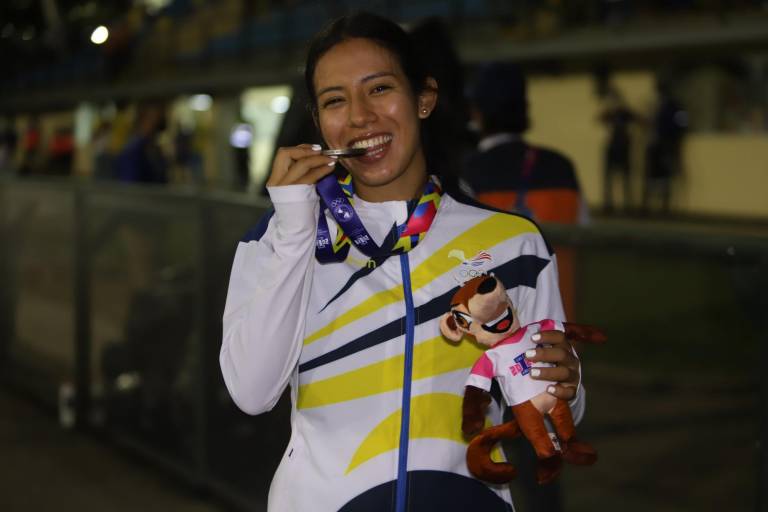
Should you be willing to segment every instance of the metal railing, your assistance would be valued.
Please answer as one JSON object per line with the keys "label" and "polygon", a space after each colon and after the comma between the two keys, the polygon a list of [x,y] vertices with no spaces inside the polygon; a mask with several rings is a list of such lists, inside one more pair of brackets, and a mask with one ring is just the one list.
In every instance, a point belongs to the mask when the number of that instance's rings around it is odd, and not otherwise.
{"label": "metal railing", "polygon": [[[218,367],[222,314],[231,262],[237,242],[270,206],[263,200],[198,191],[50,181],[0,181],[0,383],[20,387],[63,412],[62,421],[121,443],[242,510],[264,510],[269,482],[289,437],[289,405],[285,397],[271,413],[251,418],[235,409],[224,387]],[[766,421],[768,385],[760,364],[767,359],[765,312],[768,308],[768,238],[704,226],[692,228],[609,221],[587,228],[544,226],[551,243],[572,250],[576,320],[602,325],[612,340],[605,347],[581,347],[590,406],[579,431],[600,449],[601,459],[592,469],[567,468],[562,479],[567,510],[592,510],[595,503],[653,509],[663,503],[681,509],[767,510],[768,469]]]}

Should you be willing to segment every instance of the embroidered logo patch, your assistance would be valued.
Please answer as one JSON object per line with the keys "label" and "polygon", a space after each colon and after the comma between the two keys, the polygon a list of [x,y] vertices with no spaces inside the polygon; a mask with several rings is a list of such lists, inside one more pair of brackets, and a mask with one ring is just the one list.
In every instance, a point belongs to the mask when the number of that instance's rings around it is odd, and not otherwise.
{"label": "embroidered logo patch", "polygon": [[513,376],[522,375],[528,375],[532,367],[532,363],[527,359],[526,359],[524,354],[521,354],[514,358],[516,364],[509,367],[510,371]]}
{"label": "embroidered logo patch", "polygon": [[453,272],[453,277],[459,285],[463,285],[467,280],[483,275],[488,274],[493,265],[493,256],[488,252],[483,250],[470,259],[466,258],[464,251],[455,249],[449,252],[448,257],[459,259],[461,263]]}

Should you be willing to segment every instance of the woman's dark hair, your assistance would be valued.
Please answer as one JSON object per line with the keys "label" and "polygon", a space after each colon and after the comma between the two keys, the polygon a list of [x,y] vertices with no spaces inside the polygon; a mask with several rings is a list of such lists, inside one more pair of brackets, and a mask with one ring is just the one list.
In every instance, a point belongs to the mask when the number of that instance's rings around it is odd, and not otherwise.
{"label": "woman's dark hair", "polygon": [[342,17],[334,21],[314,38],[310,45],[308,50],[304,75],[309,99],[309,105],[313,115],[317,115],[317,101],[314,83],[314,74],[317,64],[321,57],[336,45],[350,39],[359,38],[371,40],[390,51],[398,60],[403,71],[409,82],[414,95],[421,93],[425,88],[426,74],[419,58],[419,54],[413,46],[411,38],[400,26],[388,19],[366,12],[362,12]]}
{"label": "woman's dark hair", "polygon": [[449,177],[457,177],[463,172],[463,164],[467,154],[474,148],[476,142],[468,127],[469,118],[464,85],[464,70],[455,47],[449,28],[442,19],[434,17],[422,20],[410,29],[409,33],[414,47],[420,56],[426,75],[435,79],[439,85],[439,100],[435,108],[427,119],[422,122],[422,141],[428,166],[431,172],[440,173],[444,186]]}

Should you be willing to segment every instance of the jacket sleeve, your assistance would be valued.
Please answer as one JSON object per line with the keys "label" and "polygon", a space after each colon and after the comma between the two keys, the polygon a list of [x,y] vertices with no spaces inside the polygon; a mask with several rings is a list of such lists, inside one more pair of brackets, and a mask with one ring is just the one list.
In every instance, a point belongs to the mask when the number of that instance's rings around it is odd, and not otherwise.
{"label": "jacket sleeve", "polygon": [[[527,239],[523,242],[522,253],[534,255],[548,262],[538,275],[535,288],[521,286],[512,293],[513,304],[517,307],[521,325],[524,325],[545,319],[552,319],[558,321],[565,321],[565,315],[563,309],[558,282],[557,257],[540,234],[535,235],[527,235]],[[585,408],[585,391],[580,379],[575,396],[570,403],[574,422],[578,424],[582,419]]]}
{"label": "jacket sleeve", "polygon": [[241,242],[238,246],[232,267],[223,318],[223,340],[220,353],[220,365],[227,389],[238,407],[248,414],[257,414],[270,410],[277,402],[294,372],[301,349],[312,277],[316,226],[319,204],[314,187],[309,185],[290,185],[268,188],[275,210],[261,239]]}

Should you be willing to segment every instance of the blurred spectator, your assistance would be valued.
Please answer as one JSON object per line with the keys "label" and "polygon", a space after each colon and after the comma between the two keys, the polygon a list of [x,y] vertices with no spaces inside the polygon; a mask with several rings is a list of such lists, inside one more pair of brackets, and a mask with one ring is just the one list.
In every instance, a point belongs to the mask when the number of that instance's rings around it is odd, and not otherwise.
{"label": "blurred spectator", "polygon": [[6,173],[11,174],[15,171],[14,166],[14,161],[18,140],[18,138],[13,118],[6,118],[0,126],[0,174]]}
{"label": "blurred spectator", "polygon": [[34,174],[39,170],[41,143],[41,133],[39,119],[33,116],[28,123],[22,138],[22,149],[21,160],[19,170],[19,175],[29,175]]}
{"label": "blurred spectator", "polygon": [[204,181],[203,161],[203,157],[199,147],[199,139],[194,128],[186,126],[179,125],[176,130],[174,141],[174,157],[175,163],[181,173],[181,177],[184,182],[197,185],[202,185]]}
{"label": "blurred spectator", "polygon": [[48,150],[46,170],[47,174],[62,176],[67,176],[71,175],[74,156],[74,135],[71,127],[58,127],[48,142]]}
{"label": "blurred spectator", "polygon": [[631,206],[631,147],[630,126],[632,122],[636,121],[636,116],[626,103],[620,91],[613,86],[609,86],[604,99],[605,105],[600,115],[600,121],[605,124],[609,131],[604,157],[604,188],[603,192],[604,208],[606,212],[612,212],[614,207],[613,198],[613,187],[615,178],[619,178],[623,191],[623,207],[625,211]]}
{"label": "blurred spectator", "polygon": [[481,68],[470,92],[471,115],[482,136],[475,152],[469,156],[464,165],[463,178],[472,194],[480,201],[496,208],[522,213],[542,222],[576,223],[586,221],[586,209],[572,162],[559,152],[525,143],[522,135],[529,128],[528,105],[525,78],[517,66],[510,63],[492,63]]}
{"label": "blurred spectator", "polygon": [[137,117],[134,134],[129,140],[126,146],[118,156],[116,164],[117,178],[121,181],[139,183],[168,183],[168,165],[167,160],[158,142],[159,134],[167,128],[167,120],[164,105],[159,103],[151,103],[139,107]]}
{"label": "blurred spectator", "polygon": [[670,212],[671,192],[672,179],[682,174],[681,150],[682,144],[688,124],[688,114],[677,100],[672,95],[669,83],[660,79],[657,83],[657,105],[652,120],[651,132],[646,152],[646,165],[645,182],[643,194],[643,208],[645,212],[649,212],[651,208],[651,203],[655,198],[659,199],[661,204],[660,211],[665,214]]}
{"label": "blurred spectator", "polygon": [[92,142],[93,154],[93,178],[101,180],[114,179],[114,155],[111,149],[112,129],[112,123],[108,121],[101,121],[98,125],[94,133]]}

